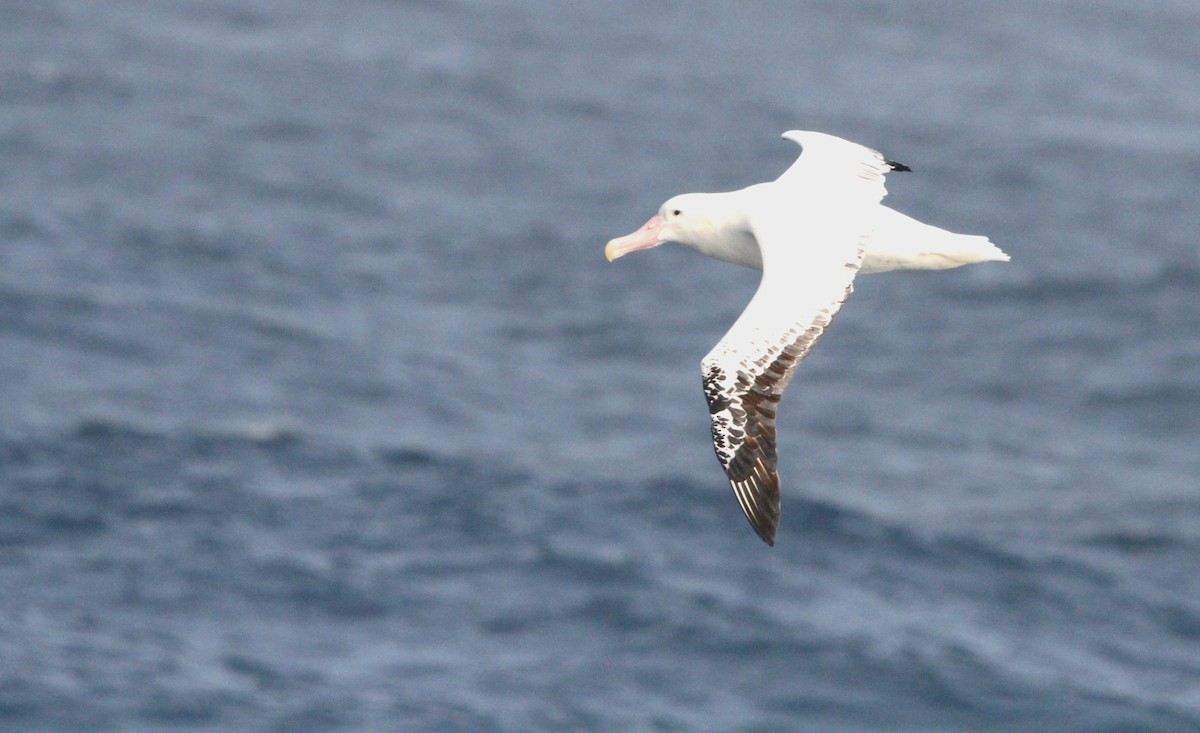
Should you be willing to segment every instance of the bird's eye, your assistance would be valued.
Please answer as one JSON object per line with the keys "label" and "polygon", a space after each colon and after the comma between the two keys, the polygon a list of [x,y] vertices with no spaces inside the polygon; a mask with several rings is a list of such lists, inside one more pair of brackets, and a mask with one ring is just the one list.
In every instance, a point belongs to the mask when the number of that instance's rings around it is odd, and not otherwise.
{"label": "bird's eye", "polygon": [[682,214],[681,210],[677,209],[676,209],[672,211],[673,216],[678,216]]}

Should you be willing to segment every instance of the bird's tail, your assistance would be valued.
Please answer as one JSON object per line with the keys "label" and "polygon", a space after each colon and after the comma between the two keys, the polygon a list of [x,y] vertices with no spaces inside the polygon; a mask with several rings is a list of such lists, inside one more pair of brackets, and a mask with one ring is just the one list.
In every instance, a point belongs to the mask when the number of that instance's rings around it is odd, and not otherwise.
{"label": "bird's tail", "polygon": [[1010,257],[984,236],[958,234],[925,224],[886,207],[881,207],[882,211],[875,232],[867,242],[865,255],[861,271],[867,273],[903,269],[948,269],[970,264],[992,261],[1008,261]]}

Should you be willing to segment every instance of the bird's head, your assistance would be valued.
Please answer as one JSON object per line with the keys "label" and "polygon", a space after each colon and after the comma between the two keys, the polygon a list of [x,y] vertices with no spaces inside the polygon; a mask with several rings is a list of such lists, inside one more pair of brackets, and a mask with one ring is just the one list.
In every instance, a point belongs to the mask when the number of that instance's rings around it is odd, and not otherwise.
{"label": "bird's head", "polygon": [[713,194],[681,194],[670,199],[661,206],[659,212],[633,233],[609,241],[604,251],[607,258],[610,262],[630,252],[651,248],[668,241],[672,241],[698,248],[706,241],[717,234],[709,198]]}

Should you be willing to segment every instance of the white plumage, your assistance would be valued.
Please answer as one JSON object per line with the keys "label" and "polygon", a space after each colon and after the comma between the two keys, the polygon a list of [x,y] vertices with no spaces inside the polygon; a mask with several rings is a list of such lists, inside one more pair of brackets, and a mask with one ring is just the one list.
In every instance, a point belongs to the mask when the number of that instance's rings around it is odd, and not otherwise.
{"label": "white plumage", "polygon": [[681,242],[709,256],[764,271],[758,290],[734,325],[702,361],[703,386],[710,410],[714,449],[748,521],[764,541],[773,545],[780,518],[780,493],[776,454],[775,419],[778,402],[798,366],[850,295],[855,274],[902,269],[943,269],[979,262],[1008,260],[1008,256],[983,237],[957,234],[924,224],[879,204],[886,193],[884,177],[890,170],[909,170],[870,149],[824,133],[792,130],[782,136],[801,145],[803,154],[777,180],[726,193],[692,193],[673,197],[638,231],[607,243],[608,260],[667,241]]}

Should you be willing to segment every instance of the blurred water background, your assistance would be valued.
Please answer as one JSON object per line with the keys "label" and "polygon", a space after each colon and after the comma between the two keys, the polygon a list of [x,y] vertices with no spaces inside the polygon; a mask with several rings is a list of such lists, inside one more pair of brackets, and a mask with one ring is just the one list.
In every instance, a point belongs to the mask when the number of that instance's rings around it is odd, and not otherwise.
{"label": "blurred water background", "polygon": [[[614,2],[49,0],[0,4],[0,729],[15,731],[1021,731],[1097,733],[1200,730],[1200,50],[1200,7],[1191,2]],[[603,242],[637,227],[675,192],[731,189],[775,177],[798,152],[777,135],[790,128],[825,130],[877,148],[915,171],[889,180],[890,205],[940,227],[987,234],[1013,256],[1012,264],[860,277],[854,297],[799,374],[780,414],[785,520],[774,550],[751,533],[713,457],[697,365],[754,292],[756,275],[671,246],[606,264]]]}

